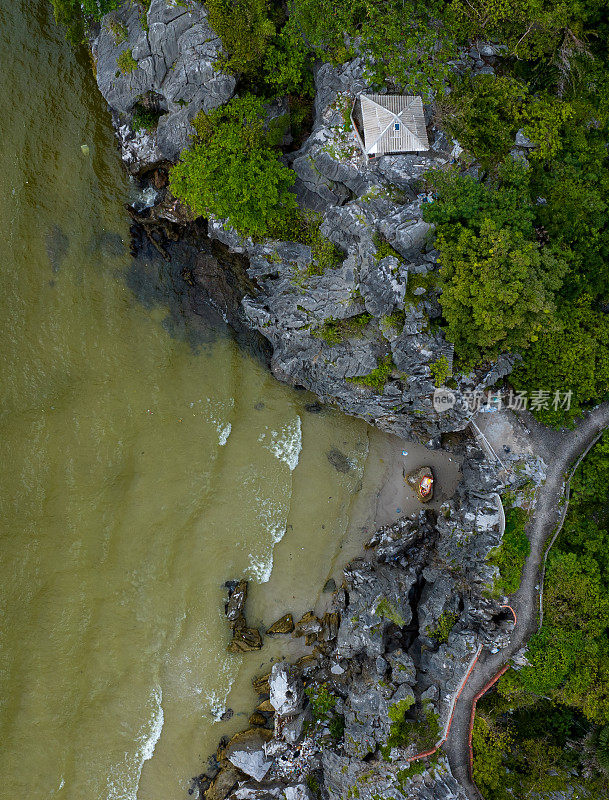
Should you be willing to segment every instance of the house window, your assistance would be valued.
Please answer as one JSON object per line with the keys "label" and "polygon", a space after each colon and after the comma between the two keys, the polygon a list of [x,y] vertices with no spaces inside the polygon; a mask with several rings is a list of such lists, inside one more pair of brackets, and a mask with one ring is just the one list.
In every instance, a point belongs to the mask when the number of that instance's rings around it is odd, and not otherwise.
{"label": "house window", "polygon": [[400,124],[401,123],[397,122],[394,125],[395,132],[400,131]]}

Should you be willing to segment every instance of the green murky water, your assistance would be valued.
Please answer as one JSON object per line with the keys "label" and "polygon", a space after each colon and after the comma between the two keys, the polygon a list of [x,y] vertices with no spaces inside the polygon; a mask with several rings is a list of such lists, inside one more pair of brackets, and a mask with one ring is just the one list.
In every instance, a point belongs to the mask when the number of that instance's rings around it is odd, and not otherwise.
{"label": "green murky water", "polygon": [[[364,424],[333,413],[314,415],[305,410],[306,397],[276,383],[259,363],[239,351],[231,339],[211,333],[198,349],[168,332],[169,308],[139,304],[124,279],[129,266],[127,221],[122,207],[130,189],[118,158],[109,119],[97,91],[86,54],[73,55],[54,25],[47,0],[0,0],[0,176],[0,284],[1,431],[0,436],[0,797],[7,798],[175,800],[186,796],[189,778],[202,770],[220,735],[240,727],[253,699],[247,690],[250,675],[273,655],[272,645],[246,659],[226,654],[228,632],[222,613],[222,582],[245,575],[254,582],[249,609],[251,621],[269,623],[285,610],[301,613],[313,604],[344,533],[369,444]],[[337,472],[325,455],[335,446],[353,461],[348,473]],[[228,724],[214,722],[228,702],[238,712]]]}

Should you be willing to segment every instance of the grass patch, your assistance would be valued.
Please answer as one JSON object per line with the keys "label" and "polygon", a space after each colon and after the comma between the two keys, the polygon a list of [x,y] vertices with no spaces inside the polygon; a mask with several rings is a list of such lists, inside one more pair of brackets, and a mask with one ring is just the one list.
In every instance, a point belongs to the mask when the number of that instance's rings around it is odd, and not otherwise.
{"label": "grass patch", "polygon": [[134,71],[138,66],[137,61],[133,58],[132,49],[126,49],[117,57],[117,66],[122,74],[128,74]]}
{"label": "grass patch", "polygon": [[393,361],[392,355],[388,354],[379,360],[376,368],[367,375],[350,377],[346,380],[360,386],[374,389],[381,394],[391,374],[396,367]]}
{"label": "grass patch", "polygon": [[328,344],[332,346],[341,342],[345,339],[362,336],[365,329],[372,318],[370,314],[364,313],[345,319],[332,319],[326,320],[322,326],[311,331],[312,335],[323,340]]}

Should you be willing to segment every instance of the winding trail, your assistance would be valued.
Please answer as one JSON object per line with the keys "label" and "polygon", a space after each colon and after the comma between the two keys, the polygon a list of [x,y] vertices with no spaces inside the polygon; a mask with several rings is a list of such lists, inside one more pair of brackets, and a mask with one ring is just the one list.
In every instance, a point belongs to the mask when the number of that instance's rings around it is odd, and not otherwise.
{"label": "winding trail", "polygon": [[533,517],[527,530],[531,545],[531,551],[525,563],[520,588],[509,599],[517,619],[510,643],[495,655],[483,650],[456,704],[449,736],[443,745],[455,778],[464,788],[470,800],[480,800],[481,796],[470,776],[470,731],[477,700],[499,675],[508,662],[525,644],[538,627],[543,581],[545,557],[564,521],[568,505],[569,478],[579,463],[609,425],[609,403],[604,403],[588,413],[575,429],[564,433],[553,451],[545,483],[540,487]]}

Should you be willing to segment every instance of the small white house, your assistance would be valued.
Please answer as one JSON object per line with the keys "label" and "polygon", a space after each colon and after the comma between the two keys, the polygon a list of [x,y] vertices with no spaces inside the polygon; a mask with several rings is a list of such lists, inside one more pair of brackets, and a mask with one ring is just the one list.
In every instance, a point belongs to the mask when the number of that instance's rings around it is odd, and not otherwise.
{"label": "small white house", "polygon": [[367,95],[363,93],[356,99],[352,113],[352,120],[361,146],[366,156],[371,157],[392,153],[419,152],[429,150],[422,99],[418,96],[388,95]]}

